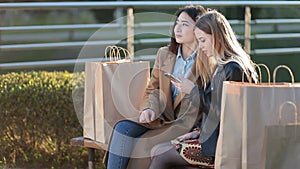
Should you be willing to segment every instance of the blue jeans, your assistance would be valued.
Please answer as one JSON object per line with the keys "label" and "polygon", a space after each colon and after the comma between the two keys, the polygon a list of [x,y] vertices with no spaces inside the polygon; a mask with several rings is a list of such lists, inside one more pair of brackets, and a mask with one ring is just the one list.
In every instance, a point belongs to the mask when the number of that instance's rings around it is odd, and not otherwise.
{"label": "blue jeans", "polygon": [[108,154],[108,158],[107,169],[126,169],[132,152],[135,145],[139,137],[149,130],[151,130],[141,125],[131,121],[126,120],[118,122],[115,126],[112,135]]}

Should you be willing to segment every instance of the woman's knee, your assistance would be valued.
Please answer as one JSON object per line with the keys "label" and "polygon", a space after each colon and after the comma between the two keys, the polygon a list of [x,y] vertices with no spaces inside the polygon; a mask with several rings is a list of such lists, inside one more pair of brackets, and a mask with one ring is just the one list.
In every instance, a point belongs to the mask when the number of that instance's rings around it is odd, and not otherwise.
{"label": "woman's knee", "polygon": [[158,156],[165,153],[174,147],[172,145],[170,142],[164,142],[166,143],[162,143],[154,146],[151,150],[151,157],[154,158],[156,156]]}
{"label": "woman's knee", "polygon": [[139,124],[132,121],[127,120],[123,120],[116,123],[114,127],[114,131],[115,135],[117,133],[123,135],[129,136],[132,137],[136,137],[140,135],[140,134],[145,132],[146,130],[147,129],[143,126]]}
{"label": "woman's knee", "polygon": [[128,127],[129,121],[125,120],[121,121],[120,121],[115,124],[114,129],[114,130],[118,131],[122,131],[125,127],[126,128],[127,125]]}

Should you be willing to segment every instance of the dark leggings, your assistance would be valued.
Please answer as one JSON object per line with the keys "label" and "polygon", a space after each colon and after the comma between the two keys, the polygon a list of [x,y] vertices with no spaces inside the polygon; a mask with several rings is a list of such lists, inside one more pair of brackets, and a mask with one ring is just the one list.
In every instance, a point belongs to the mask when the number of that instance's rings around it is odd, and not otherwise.
{"label": "dark leggings", "polygon": [[175,149],[173,145],[169,142],[167,142],[159,144],[152,148],[151,154],[152,158],[151,164],[149,169],[194,169],[198,167],[193,167],[184,160]]}

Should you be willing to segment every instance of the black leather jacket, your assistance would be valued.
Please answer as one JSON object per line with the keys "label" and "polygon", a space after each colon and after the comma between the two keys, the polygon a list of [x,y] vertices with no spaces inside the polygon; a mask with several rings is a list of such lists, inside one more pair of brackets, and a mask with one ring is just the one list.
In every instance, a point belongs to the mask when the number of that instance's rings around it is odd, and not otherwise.
{"label": "black leather jacket", "polygon": [[201,127],[200,141],[202,144],[202,149],[203,155],[208,156],[215,156],[217,141],[219,134],[219,128],[221,108],[222,91],[223,85],[223,81],[242,81],[243,70],[240,65],[236,62],[232,61],[227,63],[223,65],[219,65],[215,71],[214,75],[211,81],[204,90],[200,89],[194,88],[190,95],[190,100],[197,95],[195,90],[199,90],[200,94],[200,104],[199,106],[203,113],[202,121],[198,124],[202,126]]}

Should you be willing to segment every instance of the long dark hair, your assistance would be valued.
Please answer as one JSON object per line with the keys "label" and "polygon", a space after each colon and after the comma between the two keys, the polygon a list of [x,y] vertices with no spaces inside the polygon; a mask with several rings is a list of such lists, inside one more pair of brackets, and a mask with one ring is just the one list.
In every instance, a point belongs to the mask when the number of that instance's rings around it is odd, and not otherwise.
{"label": "long dark hair", "polygon": [[169,50],[175,54],[177,53],[179,45],[180,44],[176,42],[174,29],[176,25],[177,20],[180,14],[183,12],[187,13],[192,19],[196,22],[197,19],[206,12],[205,8],[200,5],[189,5],[179,9],[176,13],[176,18],[173,25],[172,30],[171,36],[171,40],[169,44]]}

